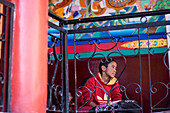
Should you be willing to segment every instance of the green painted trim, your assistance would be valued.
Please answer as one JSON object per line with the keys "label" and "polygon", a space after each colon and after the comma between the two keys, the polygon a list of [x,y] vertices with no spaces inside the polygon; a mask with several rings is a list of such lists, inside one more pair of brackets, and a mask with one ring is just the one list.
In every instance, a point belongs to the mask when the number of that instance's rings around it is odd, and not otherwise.
{"label": "green painted trim", "polygon": [[[126,56],[132,55],[136,55],[138,51],[139,50],[135,50],[135,53],[133,49],[128,49],[130,50],[120,50],[121,53]],[[155,54],[158,53],[165,53],[167,51],[167,47],[160,47],[158,48],[151,49],[151,53],[153,53],[153,49]],[[86,53],[79,53],[81,59],[82,58],[88,58],[94,53],[92,52],[88,52]],[[148,54],[148,48],[145,48],[140,50],[142,55],[144,54]],[[101,54],[108,55],[110,52],[111,54],[111,51],[104,51],[100,52],[96,52],[96,54],[99,53],[103,53]],[[68,54],[68,59],[74,59],[74,54]],[[112,53],[114,54],[109,55],[113,57],[114,56],[122,56],[118,53]],[[101,55],[97,55],[95,56],[93,57],[95,58],[104,57]],[[54,60],[54,56],[50,57],[53,59],[51,60]],[[116,50],[114,51],[113,52],[119,52]]]}

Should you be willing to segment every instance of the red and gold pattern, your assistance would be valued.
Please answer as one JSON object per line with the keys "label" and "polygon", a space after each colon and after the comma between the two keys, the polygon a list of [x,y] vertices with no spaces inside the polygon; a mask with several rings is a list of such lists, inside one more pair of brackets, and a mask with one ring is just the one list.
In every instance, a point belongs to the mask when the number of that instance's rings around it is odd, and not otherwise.
{"label": "red and gold pattern", "polygon": [[148,42],[148,40],[140,40],[140,42],[138,41],[133,41],[127,42],[121,45],[121,47],[126,47],[124,48],[130,49],[139,48],[139,44],[140,46],[140,48],[148,48],[148,45],[149,45],[150,48],[157,47],[165,47],[167,44],[167,40],[165,39],[151,39],[150,38],[149,43]]}
{"label": "red and gold pattern", "polygon": [[106,5],[109,9],[110,8],[117,10],[120,10],[129,5],[133,5],[137,0],[106,0]]}
{"label": "red and gold pattern", "polygon": [[101,7],[99,1],[95,1],[92,5],[93,9],[97,9],[96,13],[95,11],[94,14],[98,15],[102,15],[106,10],[107,8],[106,7],[102,8]]}

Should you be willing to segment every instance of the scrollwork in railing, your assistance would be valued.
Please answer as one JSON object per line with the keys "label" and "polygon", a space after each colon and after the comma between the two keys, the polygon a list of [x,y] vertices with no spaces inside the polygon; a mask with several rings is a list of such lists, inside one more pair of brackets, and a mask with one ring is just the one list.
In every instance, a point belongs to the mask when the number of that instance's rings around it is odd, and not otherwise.
{"label": "scrollwork in railing", "polygon": [[[111,50],[116,47],[118,43],[120,40],[120,38],[117,39],[116,38],[112,38],[112,43],[113,42],[115,42],[113,40],[116,39],[116,41],[115,45],[114,43],[112,47],[105,49],[101,48],[98,46],[101,42],[101,40],[99,39],[91,39],[87,42],[91,45],[95,44],[94,45],[94,48],[93,53],[88,57],[91,58],[95,55],[97,48],[100,50],[104,51],[108,51]],[[86,59],[82,60],[80,54],[81,53],[75,53],[75,57],[76,59],[82,61],[87,60],[89,59]]]}
{"label": "scrollwork in railing", "polygon": [[[89,89],[89,88],[82,86],[80,86],[77,91],[77,96],[80,97],[83,95],[82,90],[80,91],[78,91],[79,89],[84,88],[88,89],[89,93],[90,93],[90,97],[88,98],[88,102],[87,100],[82,106],[78,106],[80,107],[76,110],[79,112],[87,112],[89,111],[84,111],[80,109],[85,106],[89,101],[91,99],[92,93],[95,93],[95,88],[99,88],[103,90],[103,88],[98,86],[94,86]],[[118,86],[114,86],[113,89],[117,88],[118,87],[120,88],[120,92],[123,92],[121,93],[126,92],[127,88],[128,87],[131,85],[128,86],[126,87],[122,85],[118,85]],[[109,100],[110,94],[106,92],[105,91],[106,98],[107,96],[107,101],[106,105],[111,105],[111,101]],[[136,83],[132,83],[138,86],[140,88],[136,88],[135,92],[138,93],[142,92],[141,91],[141,90],[140,86]],[[138,110],[139,110],[143,109],[136,103],[135,102],[136,107],[137,105],[139,109]],[[130,109],[128,109],[124,108],[126,109],[122,109],[126,111],[127,110],[128,110]],[[129,110],[135,110],[132,108]],[[130,99],[126,96],[129,101]],[[116,108],[115,110],[117,110]],[[136,110],[138,109],[135,109]]]}
{"label": "scrollwork in railing", "polygon": [[106,93],[106,91],[97,79],[91,70],[90,65],[91,60],[94,56],[101,55],[106,59],[107,62],[108,60],[105,56],[104,54],[98,53],[96,54],[94,54],[90,59],[89,57],[88,64],[88,69],[90,73],[95,79],[97,82],[102,88],[105,93]]}
{"label": "scrollwork in railing", "polygon": [[[82,94],[83,96],[83,90],[87,89],[89,92],[90,96],[87,101],[83,103],[83,105],[79,106],[80,107],[76,110],[80,112],[83,112],[81,111],[80,111],[82,107],[86,106],[85,105],[87,105],[87,104],[90,100],[92,96],[93,93],[95,93],[95,89],[98,88],[102,89],[103,91],[103,88],[98,86],[94,86],[89,89],[89,88],[85,86],[81,86],[77,89],[76,93],[77,97],[81,98],[82,95],[82,99],[83,98]],[[121,85],[119,85],[112,88],[114,89],[118,87],[119,87],[121,92],[124,92],[125,91],[125,87]],[[108,101],[107,104],[110,105],[109,96],[110,94],[105,91],[104,91],[106,95]],[[86,89],[83,89],[84,88]]]}
{"label": "scrollwork in railing", "polygon": [[166,60],[166,56],[170,50],[170,46],[165,53],[163,59],[164,64],[166,68],[170,71],[170,69],[167,64],[165,58]]}
{"label": "scrollwork in railing", "polygon": [[[56,50],[55,46],[52,46],[53,50],[53,52],[49,53],[49,57],[50,59],[52,55],[54,56],[55,66],[54,72],[53,75],[51,82],[51,87],[54,83],[54,82],[56,75],[58,67],[58,61],[62,61],[62,59],[63,59],[61,54],[56,55],[58,54],[56,54]],[[51,58],[50,60],[48,58],[50,65],[52,61],[51,62]],[[56,41],[53,42],[56,43]],[[57,40],[57,42],[58,42],[58,41]],[[54,43],[54,45],[55,45],[55,44]]]}
{"label": "scrollwork in railing", "polygon": [[93,44],[97,45],[95,44],[100,44],[101,42],[101,40],[99,39],[91,39],[87,42],[91,45]]}
{"label": "scrollwork in railing", "polygon": [[53,65],[52,57],[53,53],[54,52],[50,52],[49,54],[48,52],[48,65]]}
{"label": "scrollwork in railing", "polygon": [[158,90],[155,86],[160,84],[161,85],[165,87],[166,89],[166,93],[164,97],[156,103],[154,103],[156,104],[152,106],[153,108],[157,107],[160,103],[168,97],[170,86],[169,88],[170,83],[166,84],[162,82],[156,82],[153,84],[152,85],[150,89],[150,91],[153,95],[154,94],[158,93]]}
{"label": "scrollwork in railing", "polygon": [[136,95],[137,94],[140,94],[142,90],[141,91],[141,86],[137,83],[131,83],[127,85],[125,89],[125,95],[128,100],[130,100],[130,99],[127,94],[127,90],[129,86],[130,87],[132,85],[136,85],[137,87],[135,90]]}
{"label": "scrollwork in railing", "polygon": [[[107,51],[111,50],[116,47],[116,46],[120,40],[120,38],[117,39],[115,38],[112,38],[112,43],[114,39],[116,39],[116,42],[113,46],[107,49],[100,48],[97,44],[98,43],[94,42],[95,46],[99,49],[103,51]],[[100,44],[100,43],[99,42],[99,44]]]}
{"label": "scrollwork in railing", "polygon": [[[80,54],[81,53],[75,53],[75,58],[80,61],[85,61],[89,59],[86,59],[82,60]],[[100,43],[100,41],[96,39],[92,40],[90,40],[87,42],[91,45],[95,43]],[[91,57],[95,54],[96,50],[96,46],[95,45],[94,50],[91,56],[89,57]]]}
{"label": "scrollwork in railing", "polygon": [[[61,98],[63,95],[61,90],[61,86],[57,85],[58,86],[53,86],[54,92],[55,102],[56,100],[57,106],[58,106],[61,111],[62,109],[62,108],[59,102],[59,100],[57,94],[58,94]],[[58,91],[58,88],[60,88],[60,91]],[[59,93],[57,93],[57,92],[58,92]]]}
{"label": "scrollwork in railing", "polygon": [[49,44],[48,47],[53,49],[53,51],[49,53],[48,54],[48,63],[49,65],[53,65],[53,63],[51,59],[53,54],[55,62],[56,64],[57,62],[58,61],[62,61],[62,55],[60,54],[57,55],[56,52],[55,44],[58,43],[59,39],[61,42],[61,39],[57,37],[53,36],[55,35],[49,34],[47,34],[51,36],[51,41],[53,42],[51,46]]}
{"label": "scrollwork in railing", "polygon": [[[135,56],[139,55],[140,52],[138,48],[131,49],[134,50],[131,52],[134,52],[134,55],[129,56],[122,53],[119,48],[118,43],[117,45],[117,49],[119,53],[121,56],[132,57],[137,57]],[[121,40],[120,43],[123,42],[124,42],[124,37],[120,37],[122,38],[122,42]]]}
{"label": "scrollwork in railing", "polygon": [[92,58],[90,58],[88,62],[88,69],[90,73],[95,79],[100,86],[100,87],[105,93],[106,94],[108,95],[106,96],[110,95],[111,91],[113,90],[115,85],[123,73],[126,67],[126,60],[125,56],[121,56],[124,58],[124,63],[125,61],[124,65],[125,64],[120,74],[117,78],[117,79],[113,85],[112,86],[111,90],[107,93],[103,86],[102,86],[93,73],[90,68],[90,62],[93,57],[95,56],[98,55],[102,55],[100,56],[105,57],[103,58],[107,60],[103,61],[101,59],[101,62],[107,62],[105,61],[109,62],[108,61],[113,59],[109,56],[112,54],[117,53],[119,52],[110,52],[106,57],[105,55],[100,53],[94,54],[94,56],[93,55]]}
{"label": "scrollwork in railing", "polygon": [[[156,54],[155,48],[151,47],[152,48],[149,48],[148,52],[153,56],[162,56],[164,54]],[[165,35],[169,33],[165,33],[161,36],[163,36],[163,38],[167,38],[164,36],[167,36]],[[165,54],[166,54],[167,50],[165,52],[161,52]],[[161,42],[164,43],[166,42]]]}
{"label": "scrollwork in railing", "polygon": [[78,111],[83,107],[90,101],[92,94],[91,88],[90,90],[88,87],[84,86],[80,86],[76,91],[76,95],[78,98],[82,98],[83,92],[81,92],[85,89],[84,88],[88,90],[90,94],[90,96],[88,100],[80,106],[79,107],[77,110]]}
{"label": "scrollwork in railing", "polygon": [[0,83],[3,84],[4,84],[4,76],[2,72],[0,72]]}
{"label": "scrollwork in railing", "polygon": [[77,60],[79,60],[81,56],[80,57],[80,53],[75,53],[75,55],[74,55]]}
{"label": "scrollwork in railing", "polygon": [[[155,48],[149,48],[148,51],[152,56],[163,56],[163,54],[156,54],[155,52]],[[167,49],[165,52],[162,53],[166,53]]]}
{"label": "scrollwork in railing", "polygon": [[55,45],[57,42],[58,44],[59,39],[61,42],[61,39],[51,34],[47,34],[51,36],[51,39],[52,43],[50,47],[50,45],[47,46],[51,48],[56,46]]}
{"label": "scrollwork in railing", "polygon": [[[61,86],[57,85],[54,83],[56,76],[58,68],[58,64],[60,60],[61,61],[63,60],[62,55],[63,54],[58,54],[56,53],[56,49],[55,44],[60,42],[58,41],[60,40],[61,42],[61,39],[54,36],[55,35],[49,34],[47,34],[51,36],[52,45],[50,46],[49,44],[48,47],[53,49],[52,50],[52,51],[48,53],[48,63],[49,65],[53,65],[55,66],[52,78],[51,79],[50,81],[49,79],[48,86],[48,90],[47,111],[61,111],[62,109],[62,107],[60,103],[59,102],[58,96],[62,97],[62,92],[63,91],[58,91],[59,87],[60,89],[61,90]],[[52,59],[52,55],[53,57],[55,59]],[[55,99],[55,103],[54,105],[54,101]]]}
{"label": "scrollwork in railing", "polygon": [[[62,94],[63,93],[57,93],[62,91],[58,91],[59,87],[61,90],[61,86],[57,85],[52,84],[54,85],[50,86],[48,84],[48,98],[47,111],[61,111],[62,109],[62,107],[60,103],[59,102],[58,96],[60,96],[61,98]],[[53,96],[51,95],[54,95],[54,97],[56,104],[53,104],[53,100],[52,102],[53,98]]]}

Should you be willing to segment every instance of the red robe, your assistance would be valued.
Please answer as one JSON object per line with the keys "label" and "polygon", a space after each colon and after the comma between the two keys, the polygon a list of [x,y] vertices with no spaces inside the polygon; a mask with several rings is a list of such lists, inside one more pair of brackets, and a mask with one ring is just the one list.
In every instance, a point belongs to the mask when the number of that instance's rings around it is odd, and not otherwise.
{"label": "red robe", "polygon": [[[101,78],[101,76],[99,72],[95,77],[96,77],[99,82],[99,83],[96,81],[94,77],[93,77],[89,79],[88,80],[85,85],[85,87],[87,87],[83,92],[84,102],[87,102],[90,98],[90,100],[87,104],[87,106],[90,102],[94,102],[97,105],[107,103],[107,98],[106,93],[102,90],[100,85],[98,84],[100,83],[106,91],[108,93],[117,79],[115,77],[110,80],[109,83],[105,84]],[[117,82],[114,87],[115,87],[111,92],[109,96],[109,101],[115,101],[122,100],[122,96],[120,92],[120,88],[117,86],[119,85],[118,82]],[[93,89],[90,90],[95,92],[91,93],[91,99],[90,96],[90,92],[87,88],[90,88],[88,89],[92,88]],[[98,87],[96,87],[93,86],[97,86]],[[91,87],[95,87],[94,88],[93,88]]]}

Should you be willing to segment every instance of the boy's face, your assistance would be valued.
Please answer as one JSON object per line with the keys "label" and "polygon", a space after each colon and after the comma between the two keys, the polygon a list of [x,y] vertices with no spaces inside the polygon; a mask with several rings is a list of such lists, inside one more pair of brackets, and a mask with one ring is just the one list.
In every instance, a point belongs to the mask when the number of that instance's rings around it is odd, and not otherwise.
{"label": "boy's face", "polygon": [[73,97],[69,91],[69,103],[71,101]]}
{"label": "boy's face", "polygon": [[112,62],[108,64],[108,66],[105,70],[105,74],[109,77],[111,78],[115,77],[117,70],[117,63],[114,61],[112,61]]}

